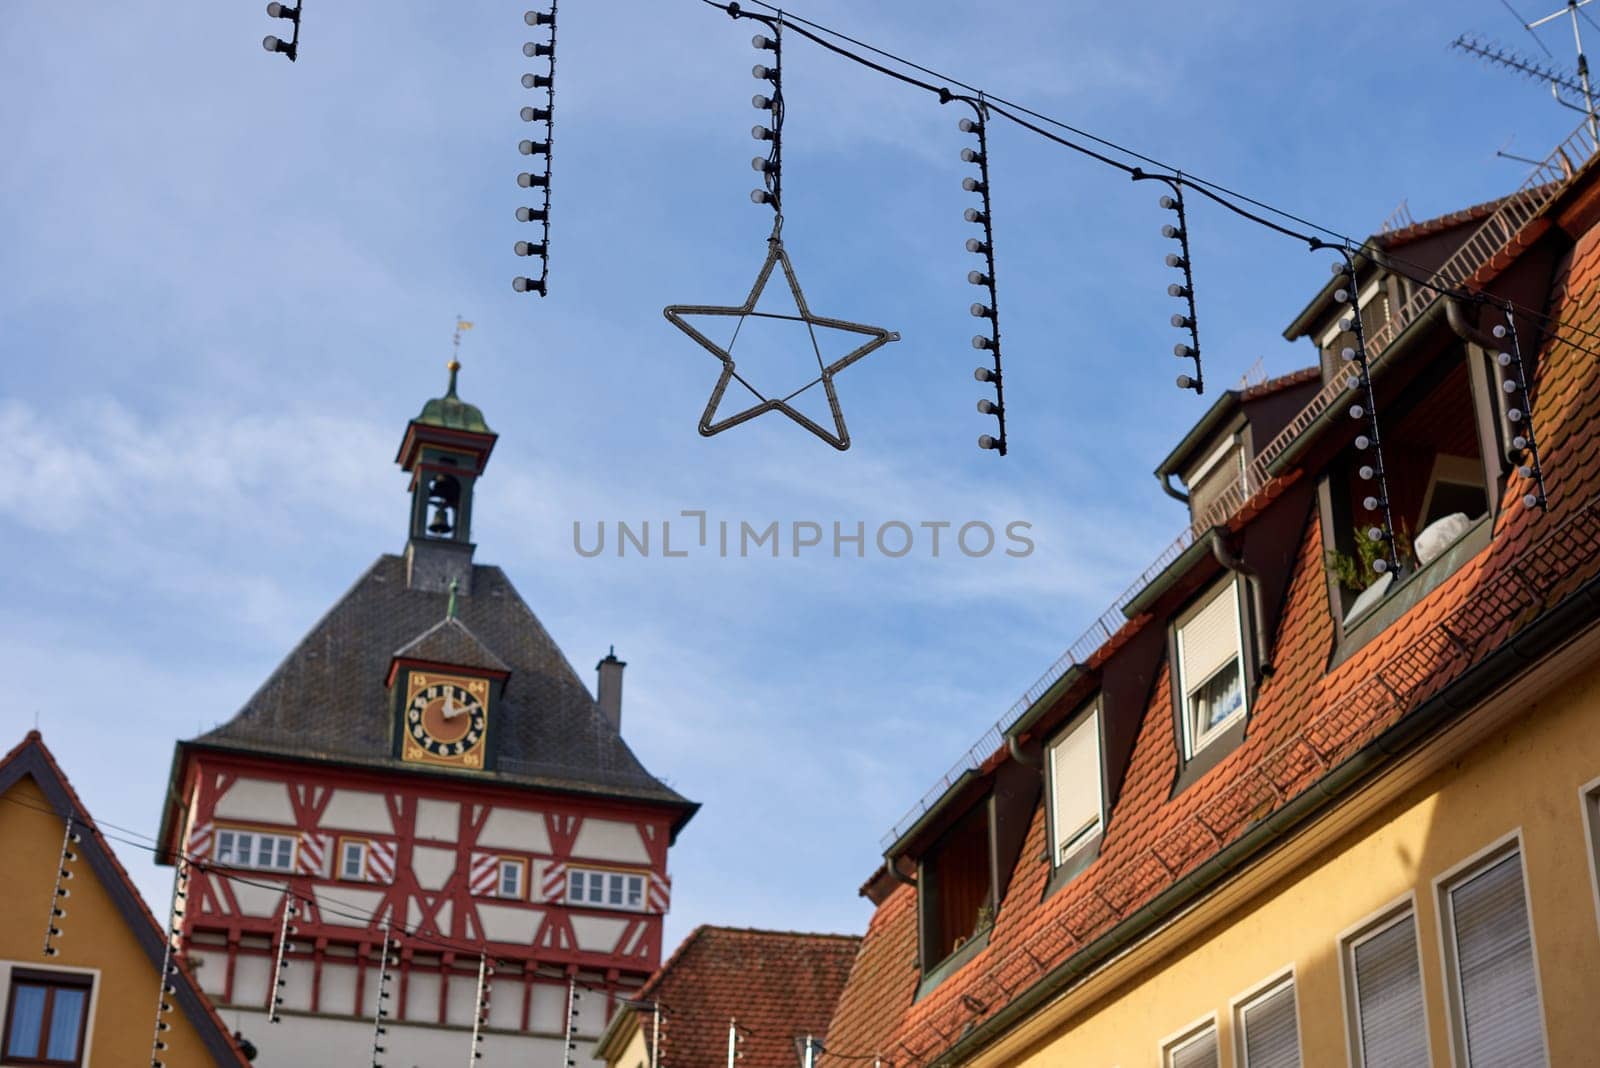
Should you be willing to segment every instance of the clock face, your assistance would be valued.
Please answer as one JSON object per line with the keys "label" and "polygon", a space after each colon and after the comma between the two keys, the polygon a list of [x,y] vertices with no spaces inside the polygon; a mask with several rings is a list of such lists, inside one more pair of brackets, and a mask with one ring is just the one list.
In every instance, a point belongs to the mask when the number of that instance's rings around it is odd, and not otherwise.
{"label": "clock face", "polygon": [[483,767],[483,748],[487,732],[487,685],[483,680],[413,673],[409,676],[408,695],[403,718],[404,743],[403,754],[407,760],[452,764],[476,768]]}

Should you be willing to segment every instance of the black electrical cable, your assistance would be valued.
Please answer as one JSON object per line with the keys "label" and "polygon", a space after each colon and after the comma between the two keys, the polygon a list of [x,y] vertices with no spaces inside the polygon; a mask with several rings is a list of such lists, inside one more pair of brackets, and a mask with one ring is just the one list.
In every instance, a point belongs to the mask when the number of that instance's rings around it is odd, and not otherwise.
{"label": "black electrical cable", "polygon": [[[881,57],[975,93],[981,93],[984,105],[1033,133],[1132,176],[1144,172],[1082,145],[1051,133],[1022,118],[1022,114],[1171,173],[1165,176],[1179,181],[1240,217],[1316,248],[1336,246],[1274,222],[1239,206],[1236,200],[1334,239],[1353,253],[1375,260],[1380,258],[1390,271],[1439,294],[1511,308],[1520,314],[1549,326],[1557,320],[1541,311],[1454,287],[1443,287],[1429,279],[1429,269],[1343,233],[1209,179],[1205,179],[1123,145],[1001,97],[986,94],[967,83],[760,0],[750,0],[776,13],[777,20],[790,26],[791,31],[852,62],[937,95],[943,103],[958,99],[976,103],[977,99],[899,72],[800,27],[808,27]],[[721,3],[716,0],[701,1],[736,18],[743,17],[771,21],[765,16],[745,13],[738,2]],[[1553,338],[1599,360],[1600,353],[1552,333]],[[1600,342],[1600,332],[1571,327],[1576,332]],[[1400,269],[1402,265],[1418,273]]]}

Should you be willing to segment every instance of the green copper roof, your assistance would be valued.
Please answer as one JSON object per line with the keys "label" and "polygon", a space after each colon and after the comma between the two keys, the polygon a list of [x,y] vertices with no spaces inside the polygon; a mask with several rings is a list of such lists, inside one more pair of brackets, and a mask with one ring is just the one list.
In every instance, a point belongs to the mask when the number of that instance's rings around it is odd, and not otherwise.
{"label": "green copper roof", "polygon": [[444,396],[427,401],[415,422],[453,429],[482,433],[491,433],[480,409],[476,406],[461,400],[457,395],[457,377],[460,367],[459,362],[453,360],[447,365],[450,372],[448,389]]}

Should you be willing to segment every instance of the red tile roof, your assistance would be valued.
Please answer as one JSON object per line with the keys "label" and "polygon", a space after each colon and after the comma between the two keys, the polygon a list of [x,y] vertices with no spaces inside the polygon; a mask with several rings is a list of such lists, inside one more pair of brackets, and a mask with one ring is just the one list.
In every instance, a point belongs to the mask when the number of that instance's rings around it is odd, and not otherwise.
{"label": "red tile roof", "polygon": [[1391,250],[1432,235],[1470,223],[1479,222],[1493,214],[1507,198],[1502,197],[1374,235],[1371,240],[1380,247]]}
{"label": "red tile roof", "polygon": [[[1085,950],[1182,879],[1329,773],[1600,571],[1600,436],[1591,431],[1600,417],[1600,374],[1595,357],[1572,346],[1582,330],[1600,332],[1600,226],[1586,230],[1557,266],[1548,312],[1565,326],[1543,344],[1534,376],[1534,416],[1541,441],[1549,500],[1549,514],[1523,507],[1517,478],[1506,492],[1489,545],[1378,635],[1329,671],[1326,661],[1336,639],[1324,577],[1322,528],[1314,512],[1304,525],[1270,660],[1276,670],[1256,691],[1246,740],[1198,782],[1169,798],[1177,767],[1170,708],[1170,678],[1164,663],[1157,675],[1097,859],[1072,881],[1048,897],[1044,810],[1037,808],[986,947],[918,1001],[917,890],[896,886],[879,905],[834,1016],[824,1068],[845,1065],[844,1056],[887,1055],[898,1068],[930,1063],[1065,961],[1099,959]],[[1294,471],[1268,484],[1265,490],[1306,473]]]}
{"label": "red tile roof", "polygon": [[[164,928],[150,909],[37,730],[33,730],[0,761],[0,794],[22,775],[30,775],[63,817],[69,813],[59,811],[68,807],[74,823],[83,834],[81,845],[113,901],[122,909],[125,918],[151,958],[153,971],[160,971]],[[218,1059],[217,1064],[249,1065],[213,1005],[193,979],[180,955],[176,960],[179,966],[174,975],[177,1007],[187,1015],[203,1043]]]}
{"label": "red tile roof", "polygon": [[[822,1040],[862,939],[855,936],[756,930],[702,925],[694,930],[633,998],[635,1004],[658,1004],[662,1011],[660,1068],[713,1068],[726,1063],[729,1021],[736,1022],[742,1035],[739,1068],[797,1068],[801,1064],[798,1042],[808,1034]],[[641,1022],[649,1035],[649,1010],[644,1008]]]}

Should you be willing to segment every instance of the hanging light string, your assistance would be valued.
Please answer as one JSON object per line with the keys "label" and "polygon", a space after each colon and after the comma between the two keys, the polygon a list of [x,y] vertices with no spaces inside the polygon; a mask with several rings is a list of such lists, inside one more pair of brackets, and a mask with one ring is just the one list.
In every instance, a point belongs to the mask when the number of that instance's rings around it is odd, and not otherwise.
{"label": "hanging light string", "polygon": [[483,1056],[481,1045],[484,1036],[482,1029],[488,1022],[491,1000],[490,981],[494,973],[494,969],[486,952],[480,954],[480,964],[478,974],[472,1038],[469,1061],[470,1068]]}
{"label": "hanging light string", "polygon": [[[1373,569],[1380,574],[1392,570],[1396,580],[1400,577],[1401,569],[1393,522],[1379,425],[1362,320],[1357,303],[1355,258],[1348,250],[1338,248],[1343,260],[1333,265],[1333,272],[1341,281],[1341,287],[1334,293],[1334,301],[1349,308],[1337,326],[1353,336],[1355,345],[1342,348],[1340,355],[1346,366],[1339,373],[1345,375],[1346,389],[1358,392],[1349,409],[1350,416],[1366,428],[1354,438],[1355,449],[1362,454],[1358,475],[1361,479],[1372,483],[1376,492],[1363,496],[1363,507],[1375,516],[1379,524],[1365,529],[1366,536],[1373,542],[1381,543],[1385,555],[1373,561]],[[1365,454],[1370,451],[1371,461],[1366,463]]]}
{"label": "hanging light string", "polygon": [[263,40],[263,47],[267,52],[284,54],[292,62],[296,62],[298,53],[298,41],[300,30],[302,1],[291,6],[275,1],[266,5],[266,12],[269,17],[289,21],[293,27],[290,41],[285,42],[275,35],[268,35]]}
{"label": "hanging light string", "polygon": [[[1184,185],[1241,218],[1318,249],[1327,245],[1320,237],[1268,219],[1262,212],[1332,239],[1351,252],[1378,262],[1394,273],[1437,294],[1472,302],[1511,306],[1521,316],[1600,342],[1600,332],[1562,323],[1542,311],[1496,297],[1436,282],[1430,269],[1389,252],[1369,241],[1363,241],[1135,150],[996,95],[815,22],[757,0],[749,1],[776,13],[775,17],[794,33],[843,58],[901,82],[934,94],[943,104],[956,100],[975,102],[980,94],[987,110],[1051,142],[1135,178],[1157,177]],[[1039,122],[1167,173],[1155,175],[1039,126]],[[843,45],[839,41],[948,84],[934,84],[885,65]],[[768,18],[744,11],[738,2],[700,1],[735,18]],[[1551,337],[1600,360],[1600,353],[1551,331]],[[951,91],[951,85],[967,90],[971,95]]]}
{"label": "hanging light string", "polygon": [[1523,494],[1523,504],[1530,509],[1536,507],[1548,513],[1548,501],[1541,462],[1531,416],[1531,404],[1524,361],[1511,308],[1504,308],[1505,323],[1496,325],[1492,332],[1496,339],[1509,339],[1509,349],[1497,353],[1495,358],[1500,370],[1502,392],[1509,402],[1505,409],[1506,418],[1512,426],[1509,444],[1519,458],[1518,474],[1532,484]]}
{"label": "hanging light string", "polygon": [[70,896],[70,889],[63,884],[74,877],[74,867],[79,855],[71,848],[82,840],[74,825],[74,818],[70,813],[65,820],[65,827],[50,904],[42,955],[48,957],[56,956],[60,950],[53,942],[64,934],[60,924],[68,912],[63,906],[64,900]]}
{"label": "hanging light string", "polygon": [[531,27],[549,26],[550,34],[549,42],[528,42],[523,45],[523,54],[528,58],[548,58],[548,72],[542,75],[527,73],[521,77],[524,88],[546,90],[545,107],[525,106],[519,111],[523,122],[540,122],[546,126],[543,140],[525,139],[519,142],[519,153],[529,156],[543,156],[544,173],[523,172],[517,177],[520,188],[540,188],[543,194],[541,207],[518,206],[514,215],[519,222],[541,224],[541,238],[536,242],[521,240],[514,243],[514,254],[525,257],[538,257],[540,264],[539,278],[518,276],[513,279],[514,292],[534,292],[542,297],[547,295],[549,256],[552,160],[554,132],[554,87],[556,60],[556,26],[557,0],[551,0],[549,12],[530,10],[524,14],[524,22]]}
{"label": "hanging light string", "polygon": [[174,978],[179,968],[173,955],[181,937],[181,924],[184,913],[189,875],[189,864],[181,859],[176,866],[168,923],[164,927],[164,948],[159,979],[159,987],[152,1044],[151,1068],[166,1068],[160,1055],[170,1047],[163,1036],[172,1027],[164,1017],[173,1010],[173,1004],[167,999],[176,997],[177,990]]}
{"label": "hanging light string", "polygon": [[1187,300],[1187,314],[1175,313],[1170,320],[1173,327],[1188,330],[1190,343],[1176,343],[1173,350],[1175,357],[1193,359],[1195,375],[1180,374],[1175,381],[1179,388],[1192,390],[1199,396],[1204,392],[1190,249],[1182,182],[1165,176],[1137,173],[1131,176],[1134,181],[1153,179],[1166,183],[1172,191],[1172,196],[1163,195],[1158,202],[1162,208],[1176,212],[1177,224],[1163,224],[1161,235],[1179,242],[1180,252],[1166,254],[1166,266],[1182,270],[1184,282],[1168,284],[1168,295]]}
{"label": "hanging light string", "polygon": [[389,988],[391,966],[399,966],[399,957],[391,957],[391,948],[398,948],[398,940],[391,940],[391,922],[386,918],[381,926],[382,946],[373,1029],[371,1068],[383,1068],[380,1056],[388,1050],[382,1041],[388,1030],[385,1021],[390,1015],[386,1004],[391,996]]}
{"label": "hanging light string", "polygon": [[979,447],[1004,456],[1007,452],[1006,421],[992,217],[992,205],[986,111],[980,94],[979,100],[966,102],[973,108],[974,118],[962,118],[957,125],[962,132],[977,135],[977,148],[964,147],[959,155],[962,161],[978,165],[978,178],[968,176],[962,179],[962,189],[980,194],[981,207],[964,209],[964,220],[981,225],[983,237],[966,239],[966,251],[983,256],[984,269],[968,271],[967,281],[986,290],[987,303],[975,302],[969,308],[972,317],[987,319],[989,333],[974,335],[971,343],[976,350],[990,352],[993,366],[977,368],[974,373],[976,381],[992,383],[995,393],[995,399],[982,398],[976,403],[979,414],[995,416],[998,435],[981,434],[978,439]]}
{"label": "hanging light string", "polygon": [[757,62],[751,73],[757,80],[771,82],[770,96],[759,92],[752,97],[752,105],[758,110],[768,111],[770,125],[757,124],[751,129],[754,140],[768,142],[770,147],[766,155],[752,158],[752,168],[762,176],[764,188],[751,191],[752,203],[770,205],[774,213],[774,234],[782,229],[782,135],[784,119],[784,104],[782,82],[782,21],[757,18],[772,29],[772,37],[758,34],[752,38],[752,46],[760,51],[772,51],[772,66]]}
{"label": "hanging light string", "polygon": [[284,992],[287,981],[284,971],[288,965],[287,956],[291,948],[289,940],[291,935],[298,930],[291,922],[298,912],[294,896],[286,892],[284,896],[284,905],[279,938],[275,958],[271,990],[272,1000],[268,1020],[273,1024],[281,1022],[280,1010],[284,1000]]}
{"label": "hanging light string", "polygon": [[576,1052],[577,1024],[579,1013],[579,992],[575,974],[571,974],[568,981],[568,1000],[567,1023],[565,1028],[563,1060],[565,1068],[576,1068]]}

